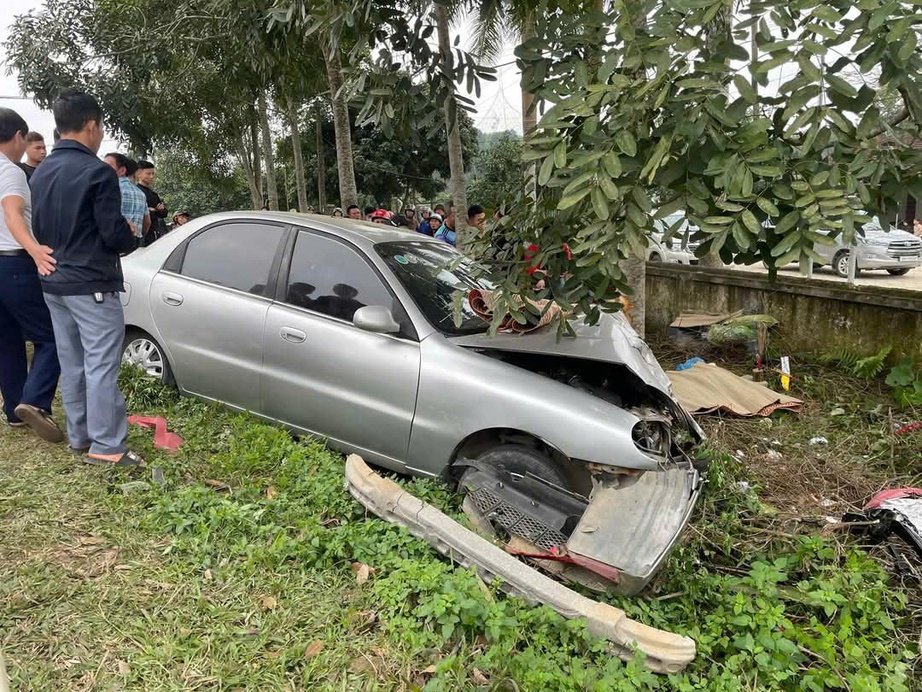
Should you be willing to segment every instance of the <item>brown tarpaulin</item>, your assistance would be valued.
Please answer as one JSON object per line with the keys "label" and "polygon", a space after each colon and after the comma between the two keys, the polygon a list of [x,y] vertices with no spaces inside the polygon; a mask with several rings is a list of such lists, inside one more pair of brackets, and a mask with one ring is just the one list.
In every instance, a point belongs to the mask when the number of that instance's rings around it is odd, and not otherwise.
{"label": "brown tarpaulin", "polygon": [[777,409],[800,410],[802,401],[786,395],[774,392],[766,386],[740,377],[713,364],[700,363],[687,370],[681,371],[673,371],[666,373],[672,383],[675,397],[686,410],[695,415],[701,415],[718,411],[728,412],[742,417],[767,416]]}

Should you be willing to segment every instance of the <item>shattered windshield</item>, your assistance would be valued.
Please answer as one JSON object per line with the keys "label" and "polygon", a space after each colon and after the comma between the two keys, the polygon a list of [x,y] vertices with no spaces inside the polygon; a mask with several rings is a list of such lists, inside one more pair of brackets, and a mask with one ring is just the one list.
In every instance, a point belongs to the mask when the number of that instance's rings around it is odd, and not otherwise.
{"label": "shattered windshield", "polygon": [[[485,273],[469,259],[447,245],[423,241],[400,241],[377,244],[375,249],[411,296],[417,306],[433,326],[447,335],[459,335],[485,332],[489,325],[474,313],[465,297],[472,288],[490,289],[490,284],[480,277]],[[460,317],[460,323],[456,323],[456,317]]]}

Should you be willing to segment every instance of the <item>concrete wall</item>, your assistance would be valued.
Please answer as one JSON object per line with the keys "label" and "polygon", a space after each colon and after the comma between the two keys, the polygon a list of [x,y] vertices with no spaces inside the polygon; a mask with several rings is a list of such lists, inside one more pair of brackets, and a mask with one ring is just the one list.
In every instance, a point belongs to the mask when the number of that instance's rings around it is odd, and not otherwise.
{"label": "concrete wall", "polygon": [[668,264],[648,263],[646,285],[646,332],[648,336],[665,333],[670,323],[683,311],[722,313],[739,311],[770,314],[780,321],[776,342],[792,353],[827,353],[836,349],[846,349],[858,355],[869,355],[892,343],[896,356],[908,355],[922,363],[922,292],[900,289],[859,286],[850,289],[847,285],[798,277],[780,276],[772,283],[768,276],[729,269],[715,269]]}

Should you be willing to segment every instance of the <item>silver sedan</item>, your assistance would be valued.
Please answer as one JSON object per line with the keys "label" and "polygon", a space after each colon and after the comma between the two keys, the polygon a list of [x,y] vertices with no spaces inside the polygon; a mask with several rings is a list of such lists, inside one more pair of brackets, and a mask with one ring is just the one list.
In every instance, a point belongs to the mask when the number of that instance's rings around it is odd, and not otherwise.
{"label": "silver sedan", "polygon": [[589,582],[600,576],[624,592],[636,591],[651,577],[686,524],[701,486],[690,454],[703,434],[672,397],[669,381],[650,351],[621,315],[605,315],[596,326],[576,323],[577,336],[558,340],[554,328],[523,335],[487,335],[487,326],[458,295],[482,285],[469,261],[448,245],[424,236],[355,221],[285,213],[239,212],[213,215],[190,222],[124,259],[125,359],[185,393],[218,402],[284,425],[295,433],[324,437],[331,446],[397,472],[451,480],[467,493],[466,507],[501,535],[517,537]]}

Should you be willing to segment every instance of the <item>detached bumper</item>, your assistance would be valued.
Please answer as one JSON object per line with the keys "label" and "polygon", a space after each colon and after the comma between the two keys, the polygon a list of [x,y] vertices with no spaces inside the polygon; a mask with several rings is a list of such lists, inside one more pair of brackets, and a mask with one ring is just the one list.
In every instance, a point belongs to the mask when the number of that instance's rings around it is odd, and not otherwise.
{"label": "detached bumper", "polygon": [[346,481],[350,493],[367,508],[382,519],[405,526],[414,535],[428,542],[440,552],[463,565],[472,568],[486,581],[499,577],[505,590],[521,597],[528,602],[546,604],[565,617],[585,619],[588,631],[611,642],[613,653],[626,660],[633,659],[632,646],[646,653],[644,664],[654,672],[671,674],[682,671],[695,657],[695,642],[689,638],[649,627],[627,617],[623,610],[585,597],[535,570],[453,520],[435,508],[405,491],[393,482],[378,475],[358,455],[350,455],[346,462]]}
{"label": "detached bumper", "polygon": [[[618,575],[613,579],[620,594],[634,595],[644,588],[668,556],[688,522],[702,487],[700,475],[694,467],[674,467],[665,471],[645,473],[629,487],[597,487],[588,506],[566,544],[567,552],[590,570],[604,575],[603,571],[592,568],[592,562],[616,568]],[[580,558],[589,559],[589,563],[581,562]]]}

